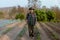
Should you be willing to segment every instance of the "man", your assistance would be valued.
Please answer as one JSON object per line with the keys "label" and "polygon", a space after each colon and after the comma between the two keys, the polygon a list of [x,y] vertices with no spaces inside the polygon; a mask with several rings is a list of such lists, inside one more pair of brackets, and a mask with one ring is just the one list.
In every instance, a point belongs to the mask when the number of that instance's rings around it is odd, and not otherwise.
{"label": "man", "polygon": [[34,37],[34,27],[36,23],[36,13],[35,15],[34,10],[31,6],[31,8],[29,8],[29,13],[28,13],[26,18],[27,20],[28,27],[29,31],[29,35],[30,37]]}

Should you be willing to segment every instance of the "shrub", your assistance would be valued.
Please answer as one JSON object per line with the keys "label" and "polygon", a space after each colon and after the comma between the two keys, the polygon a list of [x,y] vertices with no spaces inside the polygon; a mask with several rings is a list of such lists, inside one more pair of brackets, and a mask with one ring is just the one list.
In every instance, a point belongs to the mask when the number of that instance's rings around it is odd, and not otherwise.
{"label": "shrub", "polygon": [[37,21],[54,21],[56,19],[56,15],[55,12],[54,12],[51,10],[45,11],[42,9],[40,10],[35,10],[35,12],[37,16]]}
{"label": "shrub", "polygon": [[55,14],[56,16],[55,12],[51,11],[53,10],[49,10],[46,12],[47,20],[48,21],[53,21],[57,18],[56,17]]}
{"label": "shrub", "polygon": [[25,19],[25,15],[21,13],[20,13],[16,15],[15,19],[20,19],[21,20]]}
{"label": "shrub", "polygon": [[35,10],[35,12],[37,16],[37,21],[46,21],[47,20],[45,11],[41,10]]}

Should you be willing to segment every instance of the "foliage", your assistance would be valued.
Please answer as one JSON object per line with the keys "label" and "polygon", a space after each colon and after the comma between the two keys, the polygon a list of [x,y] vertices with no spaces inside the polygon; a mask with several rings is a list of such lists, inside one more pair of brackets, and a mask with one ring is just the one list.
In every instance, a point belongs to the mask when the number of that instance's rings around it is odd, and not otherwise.
{"label": "foliage", "polygon": [[37,16],[37,21],[46,21],[47,20],[45,11],[41,10],[35,10],[35,12]]}
{"label": "foliage", "polygon": [[53,21],[57,18],[55,16],[57,15],[52,11],[50,10],[46,11],[42,9],[40,10],[35,10],[35,12],[37,16],[37,21]]}
{"label": "foliage", "polygon": [[60,20],[60,8],[56,6],[55,7],[51,7],[51,8],[56,14],[57,21],[58,20]]}
{"label": "foliage", "polygon": [[47,20],[48,21],[52,21],[56,19],[56,16],[54,15],[56,15],[53,11],[49,10],[46,12]]}
{"label": "foliage", "polygon": [[25,19],[25,15],[21,13],[20,13],[16,15],[15,19],[20,19],[21,20]]}

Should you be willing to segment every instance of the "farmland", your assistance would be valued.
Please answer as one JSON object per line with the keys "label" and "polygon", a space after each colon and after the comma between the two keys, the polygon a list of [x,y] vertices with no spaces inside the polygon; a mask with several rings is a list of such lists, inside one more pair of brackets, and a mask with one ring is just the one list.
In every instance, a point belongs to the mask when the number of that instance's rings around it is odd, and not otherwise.
{"label": "farmland", "polygon": [[[15,22],[17,21],[14,22],[5,24],[4,27],[2,27],[0,26],[1,27],[0,30],[0,40],[60,40],[60,23],[48,22],[37,22],[35,27],[34,30],[34,36],[35,34],[34,38],[29,37],[28,28],[28,26],[24,20],[20,22],[20,21]],[[2,29],[1,30],[1,28],[2,28]]]}

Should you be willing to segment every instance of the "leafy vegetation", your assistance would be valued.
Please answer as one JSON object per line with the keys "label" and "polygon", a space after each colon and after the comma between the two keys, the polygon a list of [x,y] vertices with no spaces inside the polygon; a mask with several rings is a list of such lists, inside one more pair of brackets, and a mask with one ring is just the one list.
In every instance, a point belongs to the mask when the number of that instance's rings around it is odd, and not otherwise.
{"label": "leafy vegetation", "polygon": [[51,10],[45,11],[41,9],[42,10],[35,10],[35,12],[37,16],[37,21],[54,21],[56,18],[56,14],[52,11]]}
{"label": "leafy vegetation", "polygon": [[16,15],[15,19],[20,19],[21,20],[25,19],[25,15],[21,13],[20,13]]}
{"label": "leafy vegetation", "polygon": [[46,13],[42,10],[35,10],[35,12],[37,16],[37,21],[46,21],[47,20],[46,15]]}
{"label": "leafy vegetation", "polygon": [[56,16],[55,12],[54,12],[50,10],[49,9],[46,13],[47,19],[47,21],[54,21],[56,18]]}

